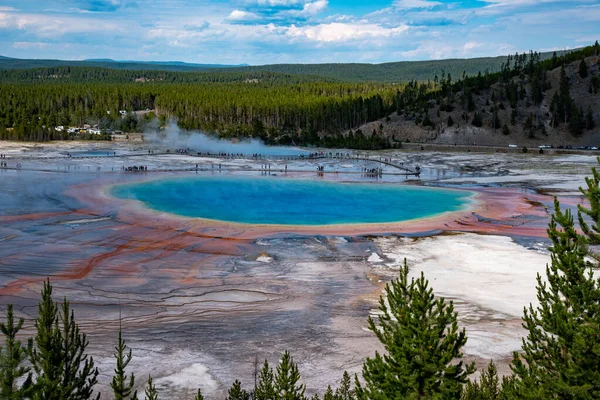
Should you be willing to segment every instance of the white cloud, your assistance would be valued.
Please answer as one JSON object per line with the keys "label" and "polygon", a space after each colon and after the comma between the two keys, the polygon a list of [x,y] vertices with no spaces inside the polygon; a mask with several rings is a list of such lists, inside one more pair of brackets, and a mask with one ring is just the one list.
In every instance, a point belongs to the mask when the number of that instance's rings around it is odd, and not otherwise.
{"label": "white cloud", "polygon": [[362,39],[389,37],[398,35],[406,31],[409,28],[405,25],[392,28],[388,28],[374,24],[345,23],[333,22],[335,23],[322,24],[314,26],[309,26],[297,27],[293,25],[288,29],[286,35],[293,38],[299,38],[317,42],[343,42]]}
{"label": "white cloud", "polygon": [[313,2],[307,3],[304,5],[303,10],[306,14],[316,14],[326,9],[328,5],[328,0],[318,0]]}
{"label": "white cloud", "polygon": [[437,1],[423,0],[397,0],[393,3],[396,8],[405,10],[423,8],[432,8],[436,6],[442,5],[443,3]]}
{"label": "white cloud", "polygon": [[47,48],[49,47],[49,43],[43,42],[14,42],[12,46],[13,48],[18,49],[42,49]]}
{"label": "white cloud", "polygon": [[255,4],[259,5],[260,6],[281,7],[287,7],[294,6],[305,3],[307,1],[305,0],[256,0]]}
{"label": "white cloud", "polygon": [[127,27],[111,21],[104,21],[100,23],[92,17],[88,18],[42,14],[12,13],[0,13],[0,27],[16,29],[42,37],[55,37],[67,34],[100,33],[113,32],[120,31],[124,32]]}
{"label": "white cloud", "polygon": [[467,53],[473,50],[474,49],[484,46],[484,44],[482,43],[477,42],[473,41],[471,41],[464,44],[463,49],[464,52]]}
{"label": "white cloud", "polygon": [[260,18],[257,14],[250,12],[242,10],[236,10],[238,9],[234,10],[227,16],[226,21],[237,22],[255,21],[260,19]]}
{"label": "white cloud", "polygon": [[247,10],[239,9],[235,9],[225,18],[225,22],[234,23],[245,23],[264,24],[273,22],[277,22],[285,24],[299,20],[306,20],[318,14],[326,9],[328,5],[328,0],[297,1],[285,0],[261,0],[258,5],[266,5],[277,6],[276,10],[270,9],[264,10],[254,7]]}

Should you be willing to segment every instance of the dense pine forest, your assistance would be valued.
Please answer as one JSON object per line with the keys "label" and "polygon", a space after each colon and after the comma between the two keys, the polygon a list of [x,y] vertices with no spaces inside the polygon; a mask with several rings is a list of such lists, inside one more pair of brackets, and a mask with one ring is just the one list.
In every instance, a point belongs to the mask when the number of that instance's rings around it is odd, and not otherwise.
{"label": "dense pine forest", "polygon": [[[116,129],[128,132],[139,131],[175,119],[182,129],[200,130],[226,137],[259,137],[269,144],[286,144],[371,149],[398,147],[407,138],[385,131],[391,115],[425,131],[440,131],[458,124],[489,129],[508,136],[512,131],[526,131],[529,137],[544,134],[547,127],[565,129],[575,136],[595,128],[598,110],[593,109],[590,102],[586,107],[570,91],[572,79],[564,68],[575,61],[580,63],[578,74],[589,83],[589,94],[596,97],[600,84],[599,63],[600,45],[595,45],[545,59],[542,54],[534,52],[506,57],[496,73],[480,72],[470,77],[465,71],[458,78],[444,69],[431,80],[393,84],[387,83],[352,83],[328,81],[311,75],[293,75],[268,72],[246,72],[190,73],[155,71],[134,71],[80,67],[54,67],[0,72],[0,139],[41,141],[73,138],[66,133],[54,130],[54,126],[80,126],[85,123],[97,125],[102,129]],[[562,67],[559,87],[552,88],[548,74]],[[142,118],[130,113],[137,110],[155,110]],[[365,124],[377,122],[366,130]],[[130,112],[124,117],[120,111]]]}
{"label": "dense pine forest", "polygon": [[[368,318],[369,328],[386,349],[365,359],[361,376],[352,377],[340,370],[341,380],[338,388],[327,387],[309,397],[297,365],[288,351],[284,352],[274,371],[266,359],[253,387],[248,387],[238,380],[234,381],[226,396],[227,400],[298,400],[313,399],[336,400],[389,399],[458,400],[565,399],[582,400],[600,399],[600,278],[596,275],[599,265],[597,247],[600,242],[600,173],[593,168],[593,176],[586,180],[587,187],[581,190],[590,206],[578,208],[577,225],[571,211],[561,209],[558,199],[547,233],[551,241],[551,263],[547,266],[545,279],[537,275],[538,307],[529,306],[524,309],[523,325],[527,332],[520,351],[514,353],[509,376],[499,377],[493,360],[477,380],[473,379],[474,365],[463,361],[462,349],[468,339],[464,329],[459,329],[453,303],[437,297],[422,272],[418,279],[409,279],[406,261],[397,279],[387,284],[379,305],[380,311],[376,319]],[[34,399],[79,400],[100,398],[97,383],[99,372],[93,358],[86,353],[88,342],[85,333],[81,332],[68,301],[54,302],[52,287],[48,280],[43,287],[35,322],[15,318],[12,305],[8,307],[0,329],[4,337],[4,345],[0,350],[0,399]],[[155,386],[151,376],[142,378],[145,386],[128,366],[134,355],[119,330],[116,334],[113,376],[104,396],[118,400],[139,398],[136,389],[143,390],[145,399],[170,398]],[[26,342],[19,341],[18,335],[25,323],[35,326],[35,336]],[[195,400],[204,399],[202,392],[198,389]]]}
{"label": "dense pine forest", "polygon": [[[116,127],[128,132],[140,129],[138,122],[121,118],[119,110],[134,110],[155,109],[163,123],[173,117],[183,129],[197,129],[218,133],[223,137],[259,137],[270,143],[319,144],[318,132],[340,132],[383,117],[393,110],[396,89],[390,85],[311,82],[289,84],[285,76],[282,81],[229,82],[225,83],[212,82],[180,84],[150,83],[137,84],[71,83],[25,84],[24,83],[0,84],[0,138],[22,140],[54,140],[67,138],[66,133],[55,132],[53,126],[78,126],[85,122],[98,123],[101,128]],[[386,147],[385,143],[374,148]]]}

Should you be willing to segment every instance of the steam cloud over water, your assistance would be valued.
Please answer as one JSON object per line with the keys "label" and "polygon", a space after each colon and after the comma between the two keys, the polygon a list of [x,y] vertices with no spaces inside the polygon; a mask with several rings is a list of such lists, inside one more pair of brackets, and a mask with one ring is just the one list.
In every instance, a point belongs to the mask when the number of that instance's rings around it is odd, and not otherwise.
{"label": "steam cloud over water", "polygon": [[274,155],[296,155],[306,153],[306,151],[297,148],[280,146],[271,146],[265,145],[260,139],[249,139],[236,142],[229,140],[216,138],[200,131],[188,131],[180,129],[173,120],[165,129],[158,131],[154,130],[145,134],[148,140],[160,143],[170,147],[190,149],[198,152],[221,153],[234,153],[251,154]]}

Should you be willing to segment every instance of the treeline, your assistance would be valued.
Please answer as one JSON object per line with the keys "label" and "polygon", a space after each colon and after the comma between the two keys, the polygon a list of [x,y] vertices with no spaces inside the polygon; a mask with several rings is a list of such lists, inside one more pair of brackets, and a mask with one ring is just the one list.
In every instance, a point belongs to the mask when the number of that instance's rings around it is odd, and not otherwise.
{"label": "treeline", "polygon": [[0,83],[78,83],[82,84],[93,83],[143,83],[148,82],[169,84],[178,83],[260,83],[296,84],[306,82],[331,82],[338,80],[334,78],[327,78],[308,75],[297,75],[264,71],[247,72],[226,70],[209,72],[182,72],[151,70],[125,70],[95,67],[71,66],[56,66],[25,69],[0,70]]}
{"label": "treeline", "polygon": [[[478,381],[468,379],[475,371],[474,363],[464,363],[462,349],[467,341],[466,331],[458,327],[458,316],[451,301],[436,297],[425,276],[410,279],[406,261],[400,270],[398,278],[386,285],[385,295],[380,298],[378,320],[369,317],[368,326],[386,350],[364,360],[361,377],[356,374],[353,381],[345,371],[338,389],[324,388],[309,398],[298,367],[287,350],[274,370],[265,362],[254,387],[249,390],[236,379],[228,391],[227,400],[312,400],[413,399],[474,400],[559,399],[586,400],[600,398],[600,277],[596,276],[600,262],[592,247],[600,244],[600,173],[594,168],[585,188],[580,190],[591,206],[578,208],[576,226],[572,212],[561,209],[558,199],[547,233],[551,241],[551,262],[546,268],[546,277],[537,276],[537,308],[530,305],[524,309],[523,326],[527,331],[520,352],[514,352],[510,375],[500,378],[492,360]],[[0,399],[41,399],[78,400],[100,398],[95,388],[99,372],[92,357],[87,356],[88,339],[80,330],[67,300],[56,304],[52,298],[52,288],[47,281],[42,290],[35,326],[35,336],[24,344],[16,338],[24,323],[23,319],[15,320],[12,306],[8,306],[5,322],[0,325],[6,343],[0,351]],[[136,375],[127,369],[134,354],[127,347],[119,329],[114,355],[116,365],[110,387],[114,400],[137,399]],[[145,388],[145,398],[155,400],[162,396],[149,375]],[[204,399],[199,388],[195,400]]]}
{"label": "treeline", "polygon": [[258,137],[269,143],[293,143],[297,145],[321,144],[321,137],[331,133],[338,133],[386,116],[395,108],[395,89],[392,85],[314,82],[297,84],[241,83],[147,84],[0,84],[0,138],[22,140],[39,136],[39,132],[48,131],[48,136],[42,140],[48,140],[57,136],[52,130],[55,125],[77,126],[87,121],[102,124],[114,124],[120,117],[119,110],[133,110],[156,109],[161,120],[176,118],[180,127],[218,133],[223,137]]}

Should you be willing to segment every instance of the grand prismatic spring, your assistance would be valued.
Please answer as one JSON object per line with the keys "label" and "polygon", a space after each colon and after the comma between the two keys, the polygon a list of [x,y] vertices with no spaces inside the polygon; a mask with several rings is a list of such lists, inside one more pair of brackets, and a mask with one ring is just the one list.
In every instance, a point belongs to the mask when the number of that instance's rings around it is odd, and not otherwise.
{"label": "grand prismatic spring", "polygon": [[[493,357],[505,372],[512,351],[520,348],[522,306],[535,301],[535,276],[549,260],[545,231],[554,194],[569,208],[582,201],[576,189],[595,162],[593,155],[544,156],[515,154],[469,154],[414,151],[365,152],[315,159],[272,155],[267,158],[220,158],[177,153],[163,145],[93,145],[4,145],[10,168],[0,170],[0,298],[3,304],[14,303],[27,321],[24,334],[30,334],[42,281],[49,276],[57,293],[70,299],[82,329],[89,334],[90,349],[101,370],[100,385],[105,388],[114,367],[111,355],[104,351],[114,345],[120,314],[125,338],[134,351],[131,367],[140,378],[151,373],[157,385],[175,396],[191,395],[199,385],[207,395],[223,394],[235,377],[252,383],[256,359],[275,361],[284,349],[291,349],[310,391],[339,380],[339,371],[359,372],[363,359],[381,348],[377,340],[366,328],[368,316],[375,311],[384,283],[393,278],[406,257],[414,276],[424,270],[437,294],[453,300],[469,338],[464,354],[482,367]],[[419,177],[405,173],[420,166]],[[367,172],[382,167],[381,174]]]}
{"label": "grand prismatic spring", "polygon": [[183,216],[249,224],[294,225],[319,225],[399,222],[421,218],[465,208],[466,200],[471,193],[467,191],[402,186],[347,183],[335,183],[319,181],[268,177],[253,178],[243,177],[210,177],[188,178],[156,180],[142,183],[115,186],[110,192],[117,197],[138,200],[151,208]]}

